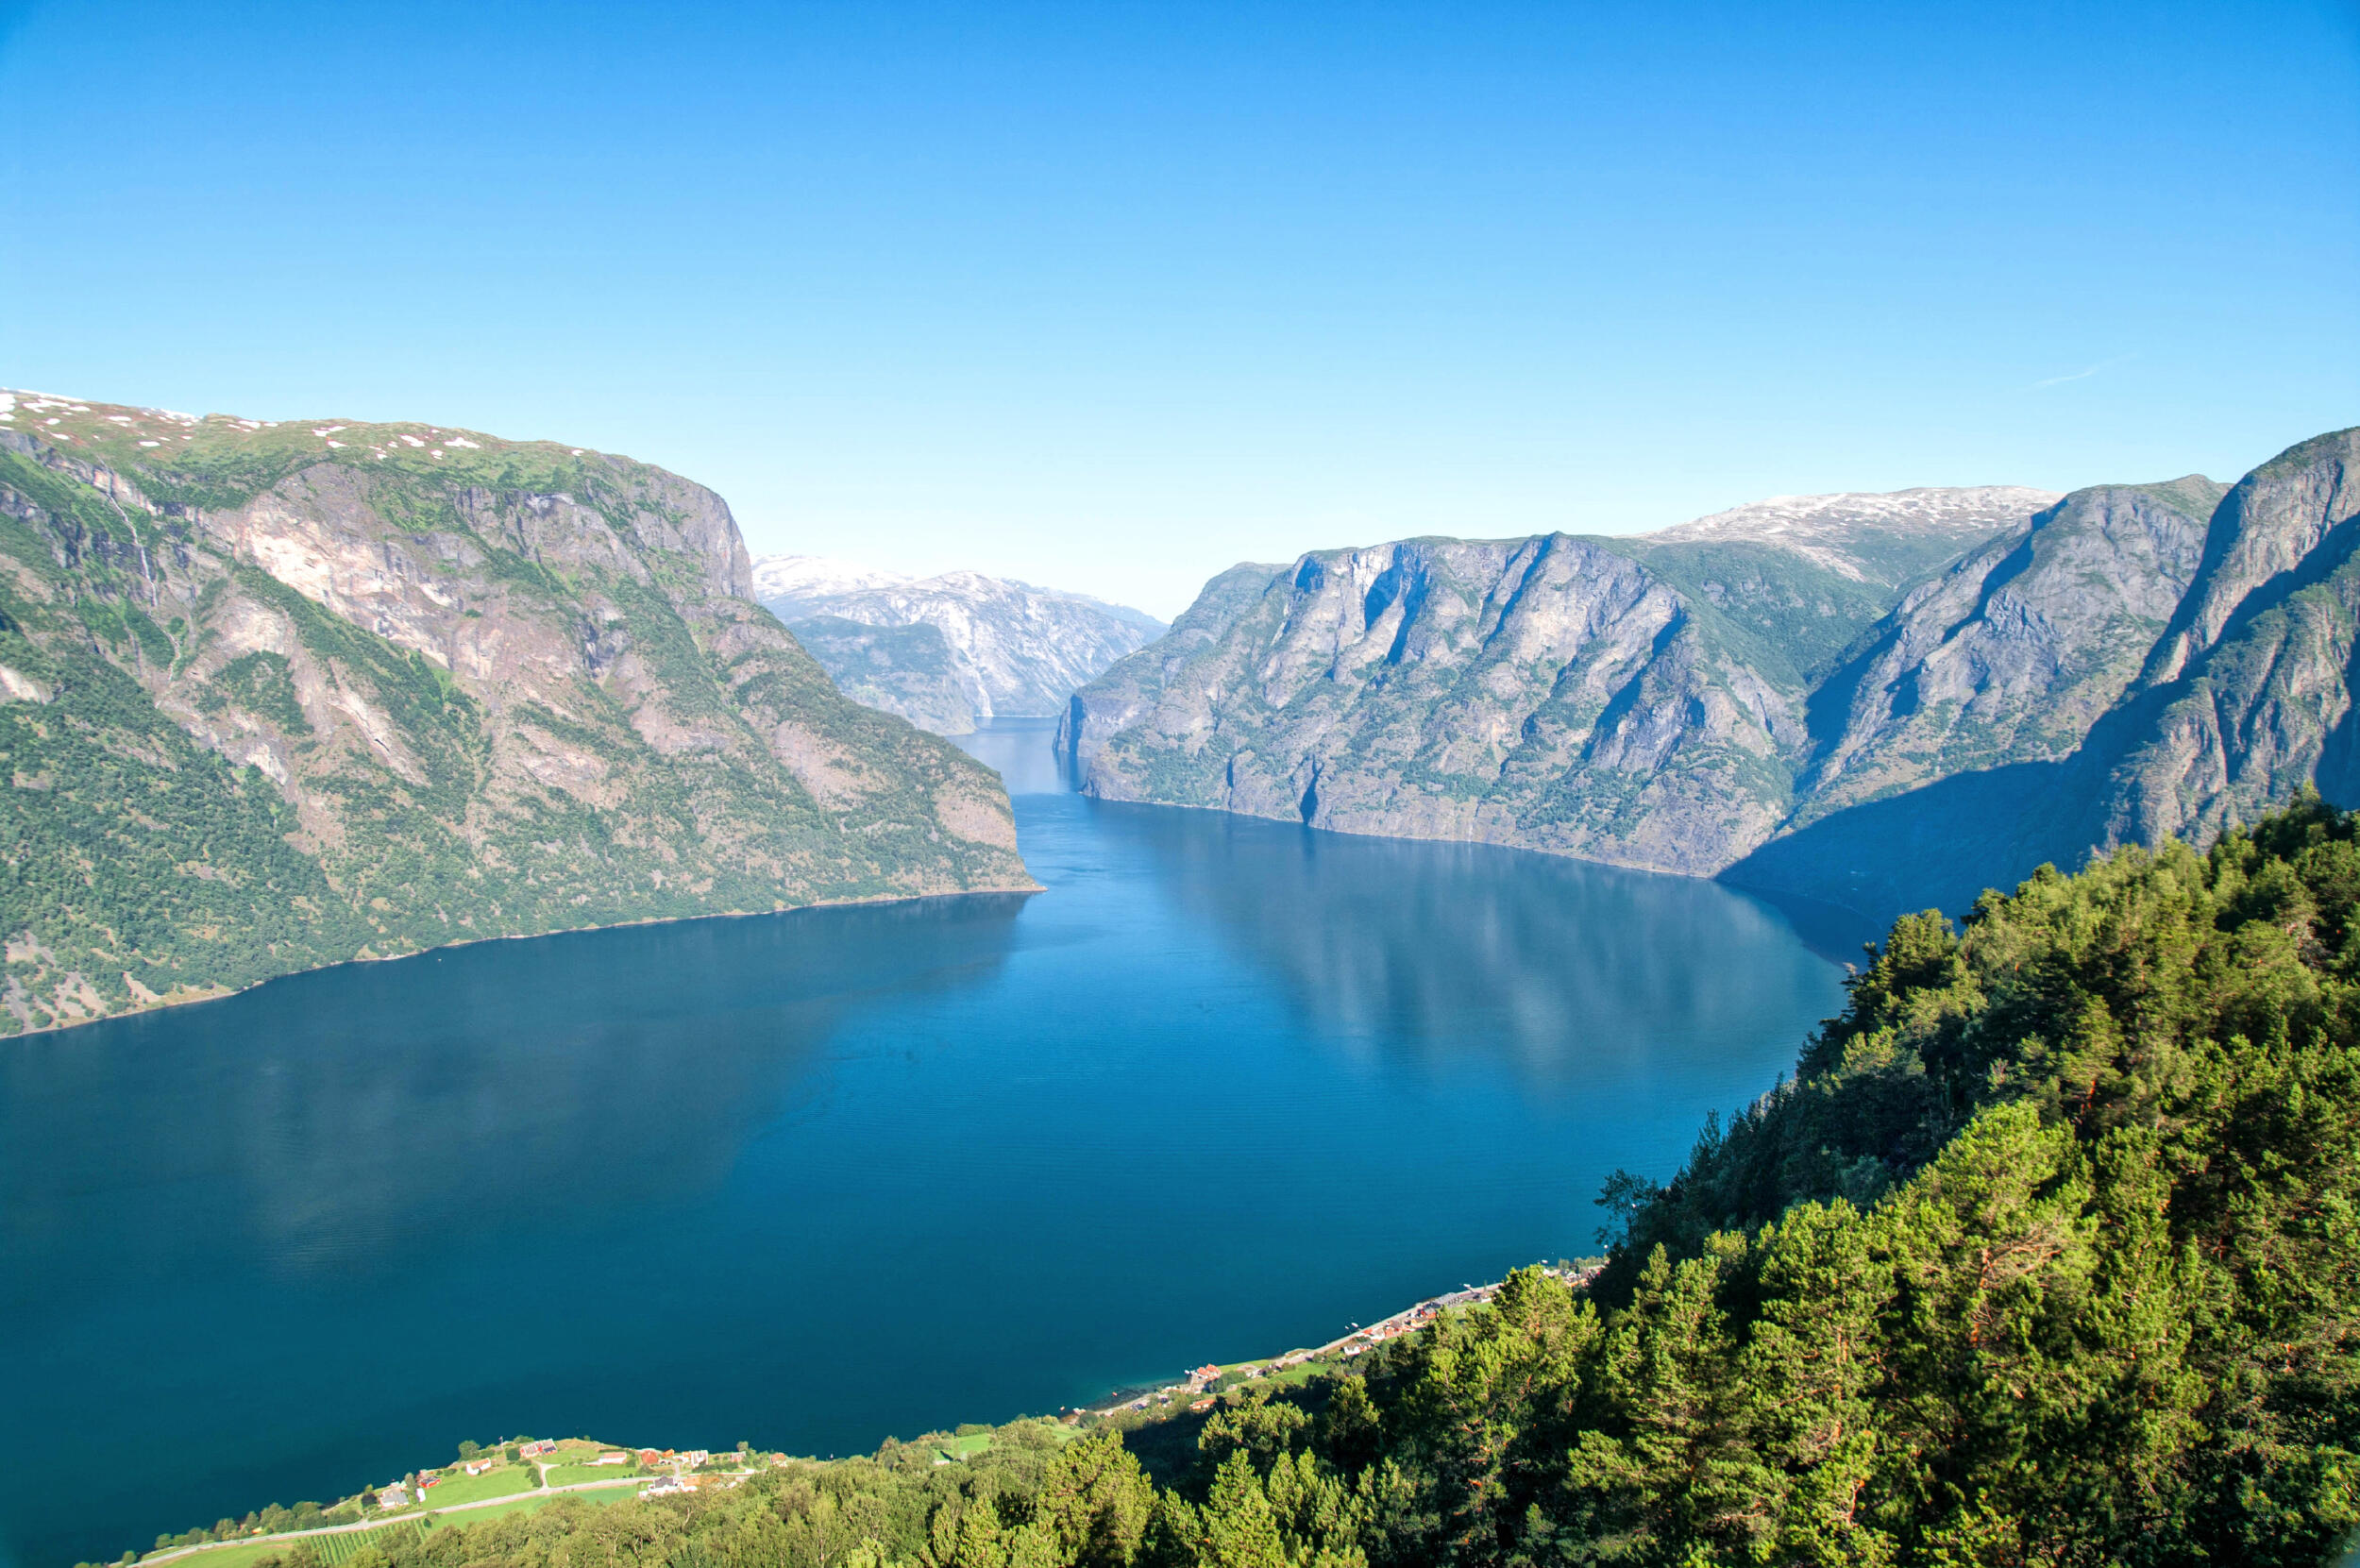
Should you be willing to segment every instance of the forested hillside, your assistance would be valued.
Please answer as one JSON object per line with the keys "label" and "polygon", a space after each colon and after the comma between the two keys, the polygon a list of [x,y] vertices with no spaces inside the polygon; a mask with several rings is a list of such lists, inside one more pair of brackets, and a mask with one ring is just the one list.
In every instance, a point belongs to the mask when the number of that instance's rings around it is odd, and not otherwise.
{"label": "forested hillside", "polygon": [[2360,823],[2309,800],[2211,848],[2128,849],[2070,878],[2044,870],[2010,896],[1986,895],[1961,934],[1931,914],[1898,921],[1786,1082],[1727,1126],[1708,1125],[1687,1168],[1666,1187],[1618,1177],[1604,1198],[1617,1237],[1608,1270],[1586,1293],[1530,1271],[1479,1306],[1375,1351],[1361,1369],[1278,1399],[1232,1392],[1176,1457],[1174,1425],[1060,1444],[1036,1423],[962,1465],[912,1447],[832,1465],[793,1466],[733,1492],[594,1509],[575,1506],[397,1543],[396,1565],[1103,1565],[2319,1563],[2360,1513]]}
{"label": "forested hillside", "polygon": [[998,778],[954,748],[848,700],[751,595],[750,560],[727,504],[703,487],[629,458],[418,425],[288,425],[0,393],[0,1035],[234,989],[292,969],[480,937],[851,900],[1033,885],[1016,852],[1011,811]]}

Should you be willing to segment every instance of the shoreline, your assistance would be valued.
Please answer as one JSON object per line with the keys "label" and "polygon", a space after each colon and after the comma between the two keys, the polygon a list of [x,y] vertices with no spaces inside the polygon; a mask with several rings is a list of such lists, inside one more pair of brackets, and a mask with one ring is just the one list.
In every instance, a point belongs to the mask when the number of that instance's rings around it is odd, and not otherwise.
{"label": "shoreline", "polygon": [[[431,1527],[443,1515],[506,1508],[582,1492],[659,1486],[666,1475],[641,1474],[548,1486],[546,1466],[532,1458],[543,1484],[493,1497],[442,1507],[415,1504],[379,1517],[155,1550],[136,1558],[131,1568],[143,1568],[211,1553],[412,1525]],[[1502,1279],[1432,1295],[1318,1346],[1294,1348],[1277,1357],[1219,1365],[1220,1374],[1251,1367],[1256,1381],[1289,1369],[1319,1361],[1348,1360],[1454,1311],[1489,1302],[1506,1281]],[[1208,1391],[1212,1380],[1191,1377],[1155,1388],[1121,1390],[1093,1405],[1066,1408],[1040,1420],[1072,1425],[1088,1415],[1106,1421],[1129,1413],[1161,1413],[1158,1419],[1208,1408],[1219,1395]],[[1546,1263],[1532,1266],[1577,1290],[1594,1278],[1602,1264],[1588,1262],[1568,1269]],[[767,1468],[760,1466],[714,1474],[712,1479],[734,1486]],[[771,1455],[771,1465],[795,1461],[796,1456]],[[800,1462],[834,1463],[809,1457]]]}
{"label": "shoreline", "polygon": [[0,1038],[0,1050],[13,1042],[105,1023],[227,1001],[290,979],[362,965],[395,964],[449,951],[499,942],[521,942],[650,926],[687,924],[700,921],[750,919],[831,910],[924,902],[936,900],[984,897],[1031,897],[1048,889],[1028,874],[1029,885],[982,886],[921,893],[879,895],[822,901],[767,910],[729,910],[673,916],[660,916],[527,933],[510,933],[464,936],[399,953],[365,953],[274,974],[233,988],[224,987],[178,998],[166,994],[148,1003],[67,1021],[28,1027]]}
{"label": "shoreline", "polygon": [[[1254,1367],[1256,1379],[1308,1363],[1331,1358],[1350,1359],[1454,1310],[1489,1302],[1505,1282],[1505,1278],[1424,1298],[1374,1322],[1318,1346],[1293,1349],[1274,1357],[1206,1364],[1222,1374]],[[1194,1374],[1179,1381],[1159,1386],[1120,1389],[1098,1403],[1071,1408],[1070,1413],[1107,1419],[1126,1413],[1150,1412],[1175,1405],[1184,1394],[1190,1399],[1189,1409],[1219,1396],[1208,1392],[1212,1379],[1199,1380]],[[1575,1289],[1585,1288],[1604,1267],[1601,1262],[1586,1262],[1569,1269],[1543,1263],[1531,1266]]]}

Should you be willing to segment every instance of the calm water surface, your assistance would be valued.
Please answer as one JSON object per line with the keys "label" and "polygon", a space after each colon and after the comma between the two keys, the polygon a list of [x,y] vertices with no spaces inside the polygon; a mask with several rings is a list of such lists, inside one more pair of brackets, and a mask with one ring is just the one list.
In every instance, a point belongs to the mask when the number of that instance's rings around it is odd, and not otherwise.
{"label": "calm water surface", "polygon": [[1840,997],[1838,953],[1864,933],[1804,931],[1769,905],[1716,885],[1474,847],[1359,839],[1199,813],[1094,803],[1062,791],[1038,724],[974,740],[1015,788],[1023,851],[1045,893],[689,923],[494,944],[289,978],[230,1000],[0,1045],[0,1565],[51,1568],[264,1505],[333,1495],[516,1431],[687,1447],[752,1443],[827,1455],[962,1422],[1048,1410],[1193,1365],[1313,1343],[1433,1291],[1593,1246],[1599,1180],[1616,1165],[1669,1175],[1708,1109],[1731,1109],[1768,1087]]}

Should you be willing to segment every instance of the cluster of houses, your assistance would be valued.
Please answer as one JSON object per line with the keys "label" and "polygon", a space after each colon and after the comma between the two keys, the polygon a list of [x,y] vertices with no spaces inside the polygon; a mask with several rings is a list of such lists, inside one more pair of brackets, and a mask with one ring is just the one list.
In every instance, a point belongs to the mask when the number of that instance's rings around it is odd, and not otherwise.
{"label": "cluster of houses", "polygon": [[[706,1466],[714,1458],[712,1451],[643,1448],[635,1450],[601,1450],[580,1462],[592,1466],[637,1466],[645,1471],[669,1468],[672,1472],[641,1494],[660,1497],[695,1491],[707,1484],[735,1485],[735,1479],[691,1476],[684,1473]],[[408,1477],[375,1492],[376,1506],[385,1510],[426,1503],[429,1491],[447,1477],[430,1472]],[[517,1443],[516,1452],[529,1462],[558,1454],[561,1446],[557,1440],[535,1440]],[[471,1477],[485,1474],[501,1462],[497,1454],[485,1454],[451,1468]]]}
{"label": "cluster of houses", "polygon": [[700,1467],[710,1461],[712,1456],[709,1451],[700,1449],[683,1451],[644,1448],[636,1451],[636,1458],[641,1467],[649,1469],[667,1464],[678,1464],[690,1469]]}

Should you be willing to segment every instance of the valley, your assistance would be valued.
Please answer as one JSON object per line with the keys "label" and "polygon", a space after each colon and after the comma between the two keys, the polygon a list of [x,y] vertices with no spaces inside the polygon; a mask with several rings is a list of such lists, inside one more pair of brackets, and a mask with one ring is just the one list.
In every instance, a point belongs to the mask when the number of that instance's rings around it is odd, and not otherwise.
{"label": "valley", "polygon": [[[1984,1401],[1976,1356],[1894,1307],[1900,1274],[2051,1339],[2079,1381],[2180,1412],[2147,1461],[2192,1498],[2154,1512],[2188,1539],[2250,1528],[2200,1472],[2238,1421],[2290,1449],[2330,1442],[2283,1380],[2335,1391],[2349,1314],[2282,1290],[2284,1256],[2342,1255],[2281,1216],[2341,1201],[2350,1104],[2331,1030],[2351,959],[2349,722],[2352,431],[2306,442],[2240,481],[1779,497],[1645,536],[1408,541],[1224,571],[1168,631],[1107,605],[969,574],[893,582],[801,557],[758,570],[717,496],[631,460],[417,426],[273,426],[13,395],[0,434],[0,726],[11,771],[8,1052],[0,1055],[0,1332],[27,1352],[0,1422],[64,1436],[38,1482],[0,1473],[0,1556],[100,1561],[127,1537],[196,1568],[521,1568],[585,1542],[782,1528],[825,1558],[849,1509],[868,1561],[991,1564],[1222,1560],[1222,1531],[1269,1528],[1296,1559],[1421,1560],[1437,1528],[1374,1490],[1450,1509],[1462,1427],[1421,1428],[1458,1369],[1540,1362],[1584,1405],[1561,1485],[1482,1538],[1544,1542],[1609,1512],[1661,1542],[1753,1538],[1647,1502],[1652,1449],[1612,1436],[1688,1396],[1627,1373],[1635,1345],[1723,1288],[1756,1294],[1743,1346],[1715,1327],[1684,1355],[1728,1391],[1710,1445],[1782,1457],[1738,1490],[1807,1520],[1828,1459],[1785,1412],[1832,1400],[1880,1456],[1859,1474],[1893,1540],[1956,1529],[1909,1456],[1945,1452],[1907,1411]],[[2242,1117],[2302,1127],[2313,1150],[2211,1220],[2271,1260],[2139,1285],[2240,1303],[2297,1348],[2268,1362],[2171,1308],[2215,1381],[2160,1379],[2121,1357],[2116,1317],[1978,1292],[1963,1272],[1983,1234],[2063,1236],[2045,1301],[2144,1267],[2132,1155],[2162,1127],[2203,1168]],[[340,1489],[479,1424],[495,1403],[543,1428],[757,1435],[719,1458],[593,1443],[407,1474],[323,1509],[258,1499]],[[1809,1373],[1830,1291],[1843,1333],[1896,1348],[1871,1400]],[[2244,1029],[2158,1046],[2148,986]],[[1968,927],[1907,916],[1859,963],[1871,915],[1922,897],[1977,910]],[[1172,1374],[1204,1343],[1317,1346]],[[2010,1515],[2071,1534],[2044,1483],[2011,1493]],[[2112,1470],[2119,1442],[2065,1434],[2042,1450]],[[931,1431],[943,1409],[1061,1414]],[[1464,1397],[1514,1410],[1522,1373]],[[1603,1261],[1510,1269],[1536,1247]],[[249,1516],[170,1530],[242,1497]],[[2218,1386],[2270,1391],[2229,1413]]]}
{"label": "valley", "polygon": [[26,1568],[59,1568],[278,1500],[335,1497],[504,1425],[676,1446],[746,1438],[767,1452],[847,1456],[955,1421],[1087,1405],[1205,1361],[1311,1344],[1541,1255],[1593,1252],[1597,1189],[1617,1165],[1669,1170],[1691,1145],[1699,1117],[1757,1096],[1842,997],[1842,964],[1869,928],[1820,932],[1730,888],[1483,846],[1345,837],[1287,824],[1094,801],[1063,790],[1038,719],[969,737],[1011,780],[1025,861],[1046,890],[639,925],[458,947],[293,975],[235,996],[10,1041],[0,1078],[0,1328],[22,1357],[0,1389],[0,1427],[54,1434],[52,1466],[0,1476],[0,1550]]}
{"label": "valley", "polygon": [[995,718],[1057,716],[1074,689],[1163,633],[1166,625],[1140,612],[1081,596],[964,570],[918,580],[808,556],[773,555],[753,563],[754,594],[824,666],[846,695],[939,734],[964,734]]}

